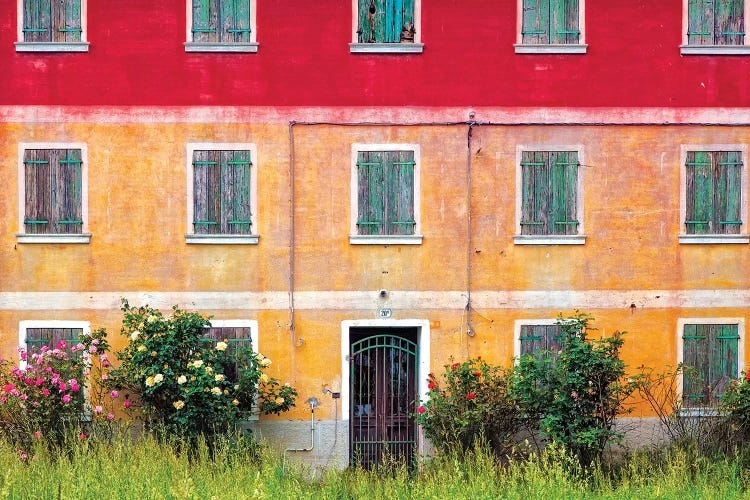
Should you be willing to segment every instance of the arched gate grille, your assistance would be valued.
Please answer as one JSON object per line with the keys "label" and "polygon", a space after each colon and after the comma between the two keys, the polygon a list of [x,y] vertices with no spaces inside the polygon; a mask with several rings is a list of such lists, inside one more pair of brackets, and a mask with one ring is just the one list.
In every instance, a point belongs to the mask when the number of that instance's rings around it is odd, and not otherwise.
{"label": "arched gate grille", "polygon": [[416,427],[413,417],[417,395],[417,343],[405,337],[417,335],[413,331],[411,335],[385,334],[372,334],[351,343],[350,355],[351,370],[350,443],[350,464],[370,468],[386,461],[397,461],[409,463],[415,457]]}

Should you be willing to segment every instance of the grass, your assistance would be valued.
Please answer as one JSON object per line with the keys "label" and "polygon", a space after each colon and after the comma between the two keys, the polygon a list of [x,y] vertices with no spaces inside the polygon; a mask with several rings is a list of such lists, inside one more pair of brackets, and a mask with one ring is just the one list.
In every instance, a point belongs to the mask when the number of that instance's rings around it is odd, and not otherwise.
{"label": "grass", "polygon": [[245,441],[221,441],[211,453],[204,443],[189,451],[179,452],[150,438],[136,440],[117,439],[108,444],[84,441],[75,443],[67,454],[52,453],[39,445],[27,463],[20,459],[18,451],[0,443],[0,498],[81,498],[162,499],[254,498],[279,500],[303,498],[330,499],[362,498],[367,499],[444,499],[657,498],[749,498],[750,471],[741,456],[712,460],[685,449],[638,453],[630,456],[616,469],[605,472],[600,468],[584,471],[567,454],[554,449],[541,455],[499,466],[489,454],[478,451],[463,457],[455,455],[437,457],[414,473],[397,467],[387,471],[367,472],[358,470],[330,471],[314,476],[300,465],[283,468],[278,454],[267,448],[255,446]]}

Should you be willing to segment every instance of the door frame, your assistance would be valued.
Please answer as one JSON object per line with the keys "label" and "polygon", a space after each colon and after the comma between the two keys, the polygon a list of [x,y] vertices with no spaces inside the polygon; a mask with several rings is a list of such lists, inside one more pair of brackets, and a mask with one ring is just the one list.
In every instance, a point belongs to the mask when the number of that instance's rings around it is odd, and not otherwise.
{"label": "door frame", "polygon": [[401,320],[392,319],[380,320],[371,320],[344,320],[341,324],[341,408],[343,420],[348,421],[350,413],[350,367],[349,356],[351,345],[350,329],[355,328],[381,328],[385,329],[394,328],[415,328],[417,332],[417,344],[418,348],[417,359],[418,380],[417,389],[418,399],[423,402],[426,398],[428,390],[427,385],[427,378],[430,372],[430,320],[405,319]]}

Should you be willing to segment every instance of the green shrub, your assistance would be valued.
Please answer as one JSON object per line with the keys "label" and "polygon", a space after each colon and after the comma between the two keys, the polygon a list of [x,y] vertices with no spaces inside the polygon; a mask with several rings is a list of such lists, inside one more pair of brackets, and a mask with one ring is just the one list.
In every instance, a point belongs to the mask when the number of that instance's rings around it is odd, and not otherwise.
{"label": "green shrub", "polygon": [[496,454],[502,454],[507,452],[515,434],[521,429],[522,422],[514,403],[508,393],[509,371],[490,365],[479,358],[445,365],[441,382],[431,375],[428,384],[428,399],[417,411],[417,421],[422,427],[425,434],[437,448],[444,452],[452,449],[471,450],[481,442],[486,441]]}

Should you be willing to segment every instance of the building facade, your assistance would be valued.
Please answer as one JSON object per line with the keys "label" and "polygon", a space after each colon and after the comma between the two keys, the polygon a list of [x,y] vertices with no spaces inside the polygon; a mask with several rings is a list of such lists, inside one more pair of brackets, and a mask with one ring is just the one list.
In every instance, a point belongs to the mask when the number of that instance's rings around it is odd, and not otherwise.
{"label": "building facade", "polygon": [[[476,356],[509,366],[522,353],[553,340],[554,318],[578,309],[594,315],[599,333],[627,330],[623,354],[627,365],[665,368],[683,362],[698,367],[703,379],[680,388],[690,407],[710,407],[730,378],[738,376],[746,361],[744,334],[750,295],[748,209],[748,145],[750,141],[750,40],[744,35],[750,16],[748,1],[509,0],[332,0],[325,2],[234,0],[87,1],[0,0],[0,265],[0,353],[12,358],[18,345],[105,326],[119,347],[120,298],[165,309],[175,304],[213,316],[216,328],[235,328],[273,361],[272,374],[299,387],[300,402],[290,414],[254,423],[260,433],[283,447],[313,449],[298,453],[317,465],[340,465],[371,452],[368,442],[420,443],[409,416],[426,392],[426,376],[452,360]],[[311,444],[309,397],[319,399]],[[638,407],[634,416],[649,417],[648,409]]]}

